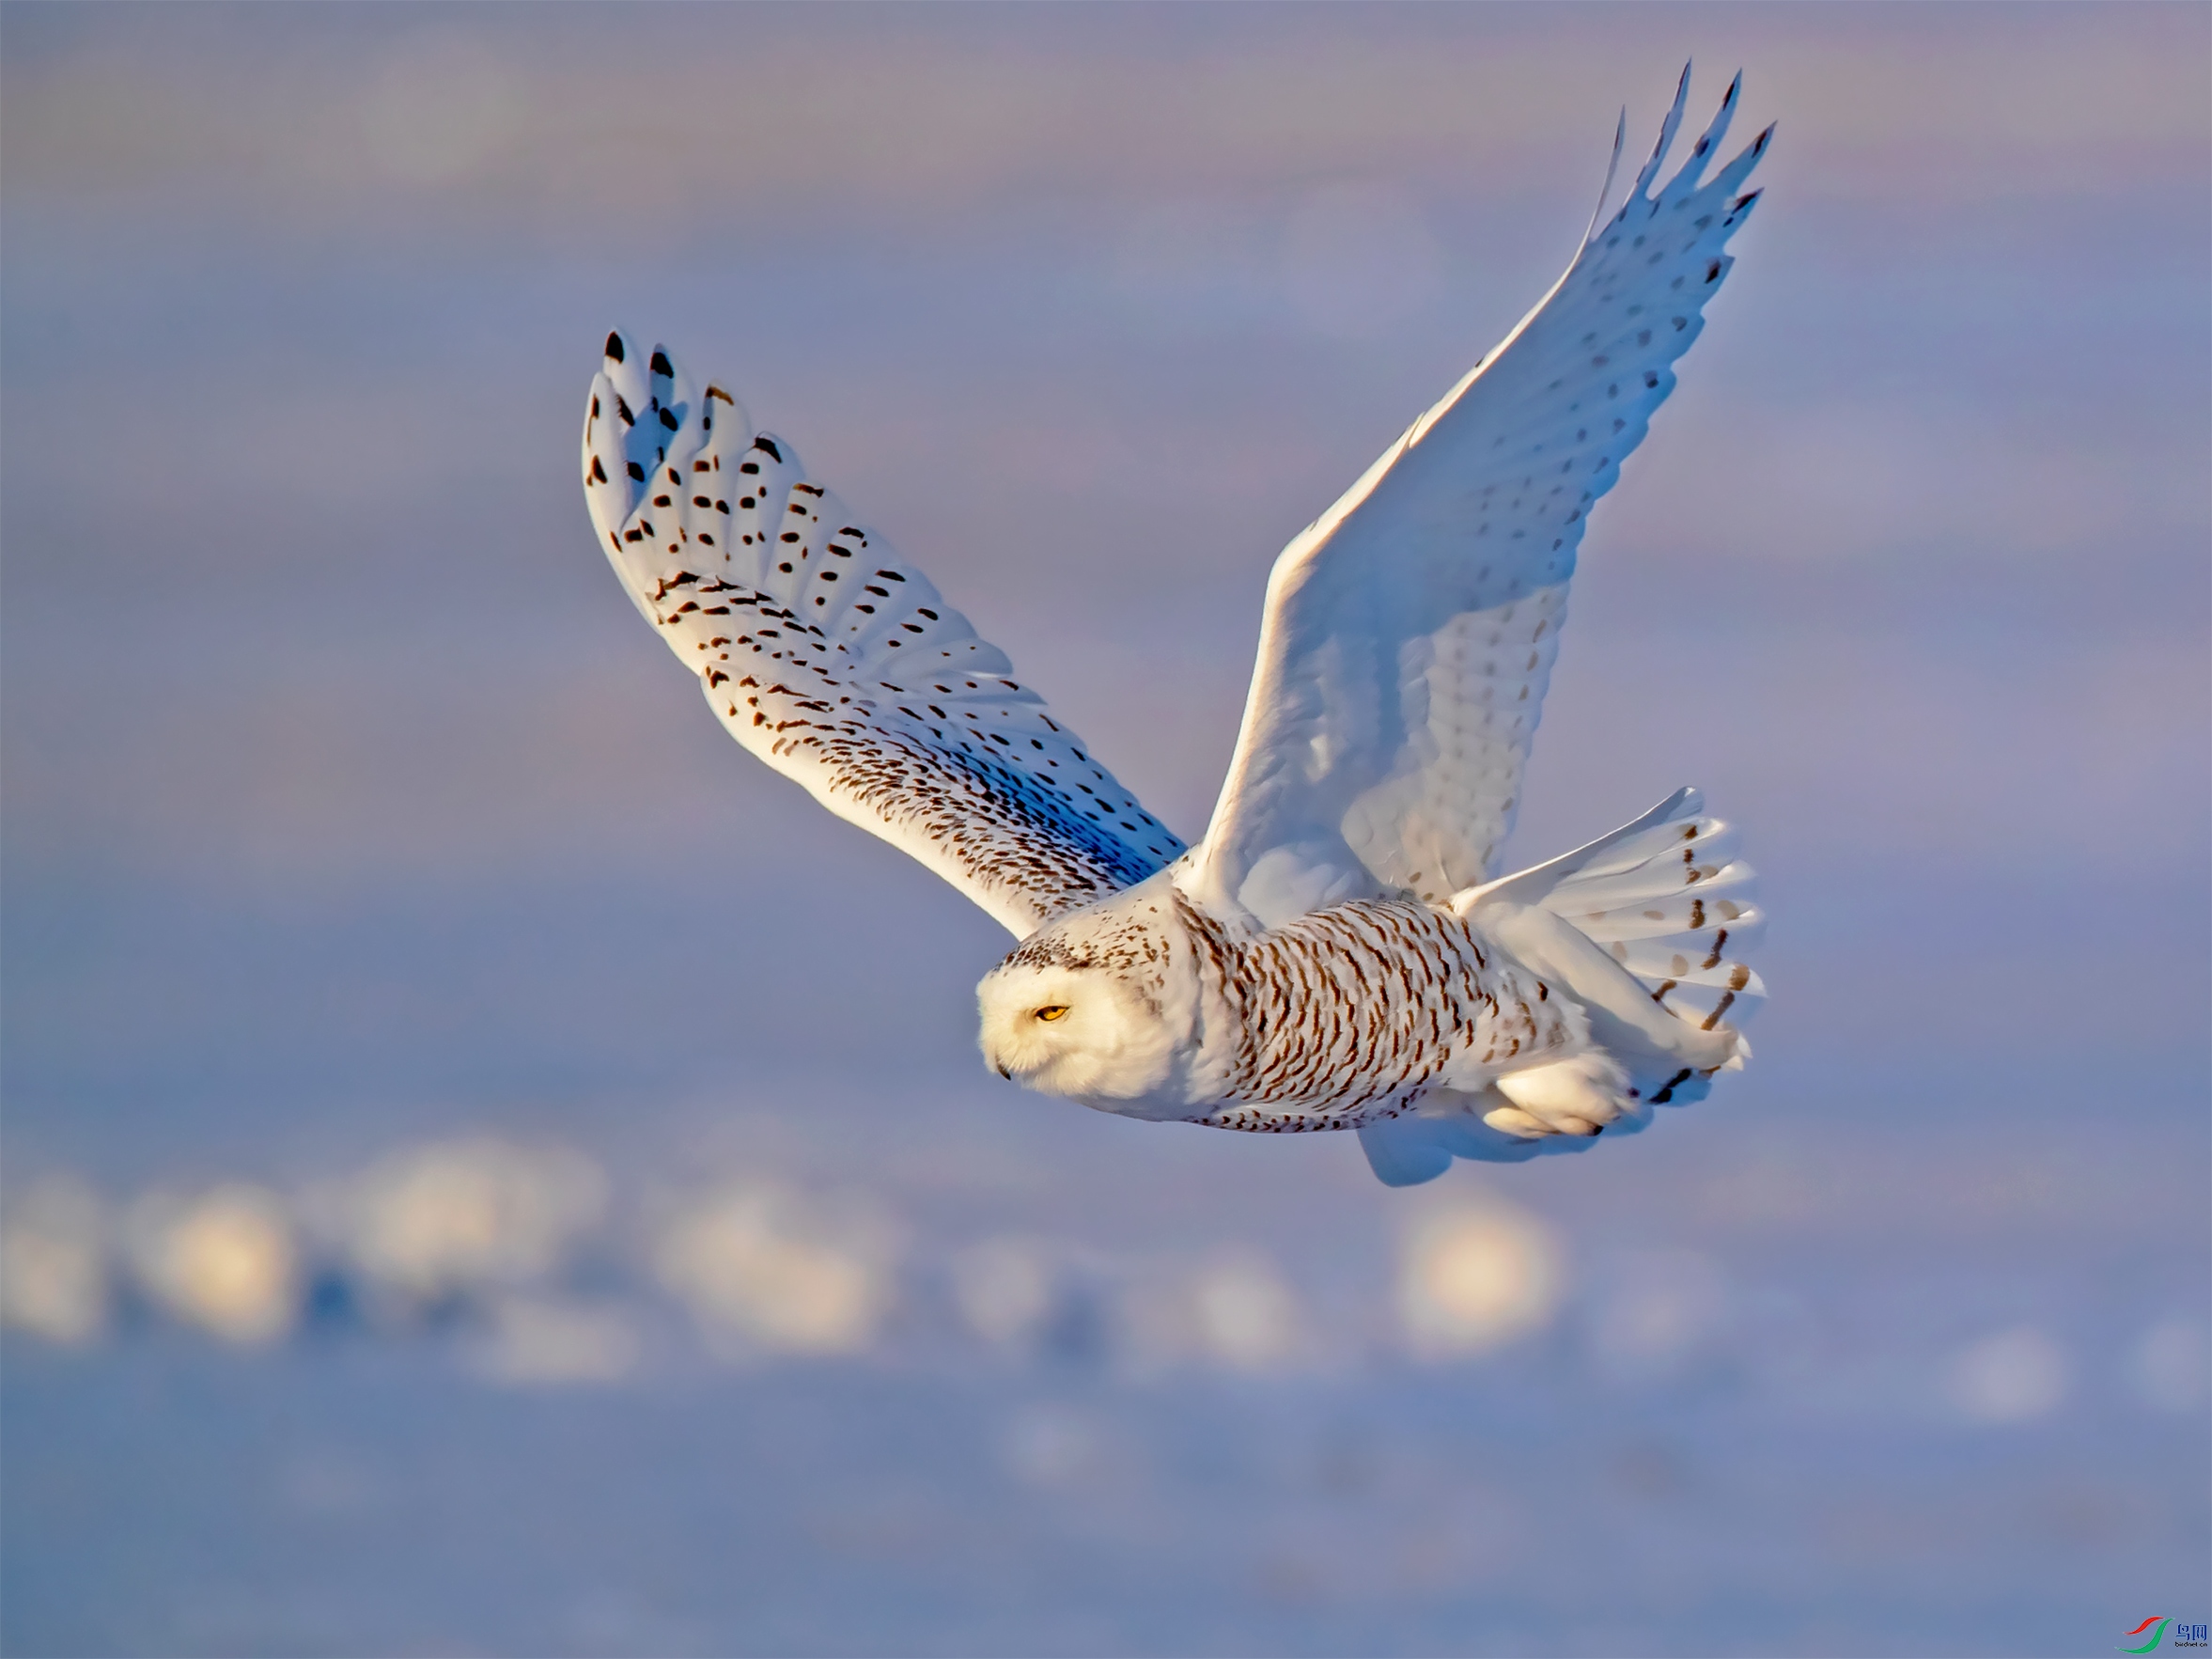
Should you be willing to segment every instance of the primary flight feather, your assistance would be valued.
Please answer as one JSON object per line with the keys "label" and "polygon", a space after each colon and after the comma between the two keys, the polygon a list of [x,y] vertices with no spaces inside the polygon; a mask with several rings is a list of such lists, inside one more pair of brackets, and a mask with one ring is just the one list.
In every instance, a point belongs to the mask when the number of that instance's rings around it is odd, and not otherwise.
{"label": "primary flight feather", "polygon": [[1764,991],[1744,959],[1764,922],[1733,835],[1689,789],[1588,847],[1498,879],[1586,520],[1645,430],[1731,262],[1724,248],[1757,199],[1739,191],[1773,131],[1704,178],[1737,105],[1740,76],[1681,169],[1655,188],[1688,95],[1687,70],[1649,162],[1545,299],[1275,562],[1242,728],[1210,827],[1190,850],[1144,808],[962,617],[718,386],[696,389],[667,354],[612,336],[592,389],[582,446],[586,505],[616,572],[738,740],[839,815],[900,846],[973,898],[1021,941],[979,987],[984,1055],[1002,1075],[1122,1115],[1268,1132],[1355,1129],[1378,1175],[1395,1185],[1430,1179],[1457,1157],[1513,1161],[1643,1125],[1652,1105],[1688,1102],[1749,1056],[1738,1028]]}

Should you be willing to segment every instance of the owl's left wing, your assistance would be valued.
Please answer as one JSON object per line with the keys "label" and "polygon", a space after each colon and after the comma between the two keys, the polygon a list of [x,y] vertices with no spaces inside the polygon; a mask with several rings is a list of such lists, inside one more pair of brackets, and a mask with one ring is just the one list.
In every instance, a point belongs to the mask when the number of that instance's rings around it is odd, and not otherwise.
{"label": "owl's left wing", "polygon": [[711,709],[742,745],[803,786],[829,810],[898,846],[965,893],[1017,935],[1142,880],[1182,852],[1182,843],[1137,803],[1035,693],[1011,678],[1011,664],[879,537],[856,525],[834,495],[808,478],[787,443],[752,430],[743,409],[716,385],[699,395],[662,348],[646,359],[617,333],[593,383],[582,448],[585,499],[602,547],[637,606],[699,681]]}
{"label": "owl's left wing", "polygon": [[1279,557],[1270,576],[1257,664],[1231,770],[1189,884],[1207,902],[1248,911],[1270,926],[1332,901],[1402,887],[1436,903],[1489,877],[1511,825],[1586,519],[1675,383],[1671,367],[1702,330],[1702,309],[1733,262],[1723,249],[1757,198],[1735,194],[1766,149],[1771,130],[1701,184],[1736,106],[1736,85],[1681,171],[1651,191],[1684,109],[1688,70],[1656,148],[1617,215],[1592,229],[1568,271],[1520,324]]}

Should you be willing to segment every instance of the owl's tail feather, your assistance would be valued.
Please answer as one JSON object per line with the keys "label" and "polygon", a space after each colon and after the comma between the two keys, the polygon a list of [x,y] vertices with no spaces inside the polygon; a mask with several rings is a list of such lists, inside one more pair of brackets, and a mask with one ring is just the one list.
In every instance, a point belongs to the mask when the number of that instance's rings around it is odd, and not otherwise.
{"label": "owl's tail feather", "polygon": [[1765,985],[1747,961],[1765,931],[1766,915],[1757,902],[1755,869],[1738,856],[1739,833],[1727,822],[1703,815],[1694,794],[1677,817],[1622,839],[1551,888],[1538,902],[1599,945],[1650,990],[1656,1001],[1707,1031],[1725,1022],[1740,1028],[1766,1000]]}
{"label": "owl's tail feather", "polygon": [[[1737,855],[1737,833],[1724,822],[1705,815],[1699,792],[1686,788],[1634,822],[1559,858],[1456,895],[1451,907],[1582,1006],[1596,1044],[1634,1084],[1635,1107],[1604,1124],[1607,1136],[1634,1132],[1649,1121],[1648,1105],[1685,1104],[1706,1096],[1714,1071],[1741,1069],[1750,1053],[1738,1027],[1764,1002],[1765,987],[1745,960],[1763,931],[1765,917],[1755,900],[1755,872]],[[1478,1097],[1433,1089],[1402,1116],[1360,1128],[1359,1136],[1376,1175],[1390,1185],[1413,1185],[1441,1174],[1455,1158],[1501,1163],[1587,1150],[1596,1135],[1512,1134],[1517,1101],[1494,1088]]]}
{"label": "owl's tail feather", "polygon": [[1747,962],[1764,931],[1766,916],[1756,901],[1756,872],[1737,855],[1739,837],[1735,826],[1705,814],[1702,794],[1687,787],[1637,820],[1568,854],[1455,896],[1451,908],[1467,916],[1488,902],[1535,905],[1565,919],[1636,978],[1660,1005],[1706,1030],[1725,1023],[1739,1028],[1765,1000],[1765,986]]}

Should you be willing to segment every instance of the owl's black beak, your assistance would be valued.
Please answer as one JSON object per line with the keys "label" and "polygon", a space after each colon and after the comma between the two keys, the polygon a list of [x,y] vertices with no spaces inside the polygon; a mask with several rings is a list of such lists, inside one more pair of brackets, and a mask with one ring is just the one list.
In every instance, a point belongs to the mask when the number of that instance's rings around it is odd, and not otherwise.
{"label": "owl's black beak", "polygon": [[995,1068],[1003,1079],[1011,1080],[1011,1070],[1003,1064]]}

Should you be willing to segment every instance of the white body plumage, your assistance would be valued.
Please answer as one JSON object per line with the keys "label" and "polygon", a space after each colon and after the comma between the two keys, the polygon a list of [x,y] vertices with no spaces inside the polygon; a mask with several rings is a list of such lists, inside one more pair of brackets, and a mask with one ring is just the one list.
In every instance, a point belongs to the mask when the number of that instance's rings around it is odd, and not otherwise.
{"label": "white body plumage", "polygon": [[[1549,1136],[1593,1137],[1610,1127],[1641,1126],[1652,1106],[1700,1096],[1715,1072],[1741,1069],[1750,1049],[1722,1018],[1751,976],[1731,966],[1706,1017],[1682,1019],[1591,936],[1552,909],[1476,888],[1455,905],[1433,906],[1410,894],[1330,904],[1272,929],[1212,916],[1178,884],[1183,864],[1030,934],[977,988],[985,1060],[1024,1086],[1120,1115],[1265,1133],[1359,1129],[1386,1181],[1404,1164],[1433,1173],[1453,1152],[1495,1160],[1534,1153]],[[1679,796],[1599,848],[1642,842],[1629,871],[1635,887],[1711,885],[1693,903],[1729,903],[1740,927],[1753,913],[1717,895],[1748,886],[1748,869],[1709,865],[1720,825],[1672,816],[1689,802]],[[1549,890],[1572,905],[1593,885],[1568,876]],[[1722,965],[1725,941],[1699,963],[1708,976]],[[1662,919],[1665,912],[1635,899],[1639,919]],[[1618,855],[1608,866],[1619,889]]]}
{"label": "white body plumage", "polygon": [[1579,1146],[1691,1098],[1749,1056],[1736,1027],[1764,994],[1744,958],[1763,922],[1732,832],[1686,790],[1621,830],[1534,869],[1497,878],[1589,513],[1643,435],[1731,261],[1724,248],[1756,197],[1737,195],[1769,136],[1703,179],[1736,106],[1736,86],[1677,175],[1652,189],[1684,108],[1687,71],[1650,162],[1542,303],[1276,560],[1243,727],[1210,826],[1192,849],[1145,811],[988,642],[718,386],[698,394],[667,356],[610,336],[584,430],[584,488],[603,547],[639,608],[689,666],[732,735],[840,816],[896,843],[971,896],[1022,941],[979,988],[984,1055],[1003,1076],[1117,1114],[1258,1132],[1355,1129],[1379,1176],[1395,1184],[1428,1179],[1457,1156],[1505,1161]]}

